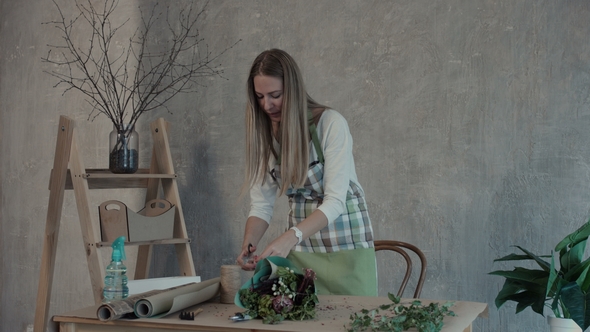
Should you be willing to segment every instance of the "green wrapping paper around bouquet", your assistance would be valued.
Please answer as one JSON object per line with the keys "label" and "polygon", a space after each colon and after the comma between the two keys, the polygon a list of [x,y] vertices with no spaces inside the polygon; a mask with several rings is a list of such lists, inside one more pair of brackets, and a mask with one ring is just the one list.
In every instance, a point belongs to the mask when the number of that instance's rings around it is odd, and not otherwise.
{"label": "green wrapping paper around bouquet", "polygon": [[264,323],[275,324],[285,319],[294,320],[302,320],[315,318],[315,307],[318,302],[315,286],[315,272],[310,269],[303,269],[303,273],[299,272],[293,263],[284,257],[272,256],[259,261],[256,266],[253,277],[244,284],[236,294],[234,303],[239,307],[247,309],[246,313],[253,318],[262,318]]}

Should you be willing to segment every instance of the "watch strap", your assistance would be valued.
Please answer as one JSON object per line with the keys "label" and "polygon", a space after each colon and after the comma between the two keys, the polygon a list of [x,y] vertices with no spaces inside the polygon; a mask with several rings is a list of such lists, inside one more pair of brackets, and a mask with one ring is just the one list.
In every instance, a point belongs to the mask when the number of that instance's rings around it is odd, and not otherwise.
{"label": "watch strap", "polygon": [[296,236],[298,240],[297,244],[301,243],[302,241],[303,234],[301,230],[300,230],[296,227],[291,227],[290,229],[294,231]]}

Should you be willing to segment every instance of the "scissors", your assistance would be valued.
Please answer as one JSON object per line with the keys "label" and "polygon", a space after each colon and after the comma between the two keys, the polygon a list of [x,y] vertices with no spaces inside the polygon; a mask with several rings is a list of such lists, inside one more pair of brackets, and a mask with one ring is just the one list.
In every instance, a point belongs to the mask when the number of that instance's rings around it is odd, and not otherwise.
{"label": "scissors", "polygon": [[246,263],[253,263],[253,259],[250,257],[253,252],[252,250],[251,252],[251,248],[254,246],[250,243],[248,245],[248,250],[247,248],[248,254],[248,256],[246,256]]}
{"label": "scissors", "polygon": [[252,318],[248,315],[243,313],[238,313],[240,312],[236,313],[235,314],[235,315],[228,318],[231,320],[235,322],[246,321],[251,319]]}

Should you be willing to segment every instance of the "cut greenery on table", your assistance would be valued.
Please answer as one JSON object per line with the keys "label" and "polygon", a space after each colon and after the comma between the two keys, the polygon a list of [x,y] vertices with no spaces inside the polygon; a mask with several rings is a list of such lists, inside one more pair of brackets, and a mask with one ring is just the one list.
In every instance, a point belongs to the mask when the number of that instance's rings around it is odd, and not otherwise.
{"label": "cut greenery on table", "polygon": [[441,330],[443,326],[443,321],[445,316],[455,316],[454,312],[449,309],[455,302],[447,302],[443,304],[435,303],[424,305],[418,300],[414,300],[408,303],[401,303],[401,299],[389,292],[388,297],[394,303],[382,305],[375,309],[370,310],[364,309],[359,313],[355,313],[350,316],[350,326],[346,327],[348,332],[365,331],[405,331],[411,328],[415,328],[420,332],[436,332]]}

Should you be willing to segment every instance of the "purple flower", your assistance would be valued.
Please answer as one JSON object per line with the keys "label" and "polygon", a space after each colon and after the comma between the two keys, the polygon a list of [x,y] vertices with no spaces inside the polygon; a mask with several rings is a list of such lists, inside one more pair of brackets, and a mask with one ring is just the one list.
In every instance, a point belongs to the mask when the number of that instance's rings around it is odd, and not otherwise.
{"label": "purple flower", "polygon": [[273,302],[272,300],[273,306],[273,308],[276,313],[285,313],[290,312],[293,308],[293,300],[287,296],[281,295],[274,297]]}

